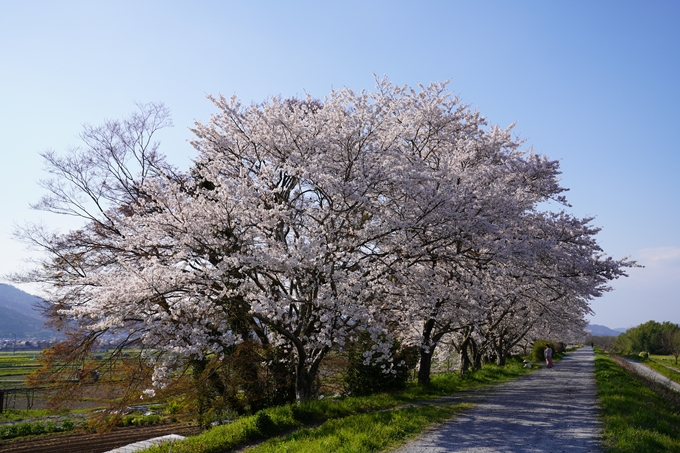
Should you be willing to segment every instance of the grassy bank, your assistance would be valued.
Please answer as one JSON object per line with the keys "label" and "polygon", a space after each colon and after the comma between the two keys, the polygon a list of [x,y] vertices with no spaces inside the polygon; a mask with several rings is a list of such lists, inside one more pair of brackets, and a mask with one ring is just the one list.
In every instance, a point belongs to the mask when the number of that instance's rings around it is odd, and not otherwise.
{"label": "grassy bank", "polygon": [[603,445],[608,453],[653,452],[680,452],[680,396],[656,384],[646,381],[618,365],[613,359],[598,351],[595,361],[595,367],[598,395],[602,408],[603,430]]}
{"label": "grassy bank", "polygon": [[[174,444],[173,453],[219,453],[266,441],[257,447],[257,452],[290,451],[310,452],[315,451],[378,451],[400,443],[422,432],[427,426],[450,417],[470,405],[460,405],[441,407],[429,405],[395,409],[406,404],[477,389],[514,379],[532,371],[522,368],[521,362],[515,360],[504,367],[489,365],[463,379],[454,373],[435,376],[427,389],[412,384],[404,391],[399,393],[313,401],[266,409],[255,415],[241,418],[229,424],[216,427],[199,435]],[[143,451],[150,453],[165,453],[169,448],[165,446],[152,448]],[[339,441],[348,445],[346,450],[340,450],[329,445],[339,445]]]}
{"label": "grassy bank", "polygon": [[403,443],[408,439],[416,436],[433,423],[443,421],[472,406],[471,404],[456,404],[458,405],[440,407],[428,405],[353,416],[335,420],[331,420],[316,428],[303,428],[281,439],[272,439],[246,451],[250,453],[325,453],[329,452],[348,453],[378,452]]}
{"label": "grassy bank", "polygon": [[643,361],[643,363],[676,383],[680,383],[680,372],[676,371],[667,367],[670,366],[677,369],[680,368],[679,366],[674,364],[674,360],[669,358],[666,356],[650,356],[650,358]]}

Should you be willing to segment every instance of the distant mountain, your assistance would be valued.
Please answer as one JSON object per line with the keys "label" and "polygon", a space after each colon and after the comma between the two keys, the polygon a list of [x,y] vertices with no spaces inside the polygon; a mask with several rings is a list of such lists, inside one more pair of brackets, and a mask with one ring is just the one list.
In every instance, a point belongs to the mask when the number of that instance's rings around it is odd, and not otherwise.
{"label": "distant mountain", "polygon": [[627,329],[617,329],[615,330],[605,326],[599,325],[591,324],[586,327],[586,330],[590,332],[590,335],[595,336],[617,336],[621,333]]}
{"label": "distant mountain", "polygon": [[12,286],[5,284],[0,284],[0,338],[12,338],[15,334],[17,338],[48,338],[53,337],[57,334],[52,330],[44,326],[45,319],[42,316],[37,306],[41,299]]}

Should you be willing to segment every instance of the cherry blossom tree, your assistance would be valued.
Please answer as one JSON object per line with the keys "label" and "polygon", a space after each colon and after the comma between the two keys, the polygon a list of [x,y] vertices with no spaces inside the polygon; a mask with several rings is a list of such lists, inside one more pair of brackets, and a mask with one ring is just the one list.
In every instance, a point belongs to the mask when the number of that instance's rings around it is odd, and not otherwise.
{"label": "cherry blossom tree", "polygon": [[208,123],[194,125],[196,157],[190,170],[181,172],[166,164],[151,136],[170,122],[166,108],[151,103],[124,122],[109,122],[100,128],[87,127],[82,137],[86,149],[73,149],[65,158],[49,152],[43,155],[55,178],[45,183],[49,194],[35,207],[56,213],[81,216],[87,223],[81,228],[63,235],[28,226],[19,235],[49,253],[42,266],[21,278],[51,285],[51,316],[77,328],[83,345],[104,334],[117,334],[144,347],[146,360],[154,368],[154,388],[164,388],[184,367],[205,368],[208,361],[225,361],[236,344],[252,342],[281,351],[274,359],[291,361],[297,400],[310,399],[321,362],[333,347],[341,347],[360,332],[369,332],[376,346],[365,357],[388,373],[394,371],[389,355],[393,335],[421,347],[420,383],[428,383],[433,350],[445,335],[459,334],[461,351],[477,347],[501,357],[530,332],[558,325],[579,326],[589,309],[588,301],[607,289],[606,282],[619,276],[630,263],[601,256],[588,220],[538,211],[539,204],[550,200],[564,204],[557,162],[523,149],[511,130],[488,125],[485,118],[449,94],[444,83],[416,88],[400,87],[379,79],[376,92],[333,91],[323,99],[270,99],[260,104],[243,105],[237,98],[210,97],[217,111]]}

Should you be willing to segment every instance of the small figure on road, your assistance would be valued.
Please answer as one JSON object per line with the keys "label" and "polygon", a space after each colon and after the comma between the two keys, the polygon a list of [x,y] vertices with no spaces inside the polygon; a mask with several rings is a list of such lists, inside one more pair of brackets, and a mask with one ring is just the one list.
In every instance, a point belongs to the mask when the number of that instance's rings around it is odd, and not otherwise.
{"label": "small figure on road", "polygon": [[547,346],[546,344],[544,352],[544,356],[546,361],[546,367],[549,368],[553,368],[553,364],[552,357],[553,351],[548,344]]}

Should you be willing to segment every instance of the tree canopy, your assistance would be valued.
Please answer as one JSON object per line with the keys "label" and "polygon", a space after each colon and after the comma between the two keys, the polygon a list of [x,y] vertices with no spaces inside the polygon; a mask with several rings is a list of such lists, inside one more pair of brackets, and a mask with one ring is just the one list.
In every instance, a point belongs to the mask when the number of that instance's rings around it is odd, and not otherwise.
{"label": "tree canopy", "polygon": [[668,321],[661,323],[652,320],[627,330],[616,338],[613,349],[621,353],[627,354],[645,352],[652,354],[671,354],[676,356],[680,355],[680,326]]}
{"label": "tree canopy", "polygon": [[48,253],[41,267],[20,278],[49,284],[52,319],[66,324],[81,346],[105,333],[142,346],[154,370],[154,387],[163,388],[188,364],[209,360],[227,360],[232,347],[247,341],[274,349],[291,364],[297,400],[309,398],[322,360],[333,347],[341,347],[361,333],[370,336],[375,345],[365,355],[366,363],[377,363],[386,373],[395,372],[390,352],[393,339],[421,348],[420,382],[428,383],[432,353],[445,335],[451,337],[471,367],[487,356],[500,362],[519,342],[582,334],[590,299],[610,290],[607,282],[621,276],[634,262],[607,257],[594,239],[599,229],[563,210],[543,211],[546,201],[566,208],[558,162],[524,148],[511,130],[492,125],[437,83],[416,88],[395,86],[384,78],[373,92],[333,91],[323,99],[269,99],[260,104],[243,105],[237,98],[211,97],[217,111],[208,123],[193,126],[195,155],[193,166],[184,172],[168,165],[151,137],[169,122],[169,112],[160,104],[143,105],[127,120],[84,129],[84,146],[62,157],[50,152],[43,155],[55,178],[43,184],[49,192],[36,208],[84,217],[84,227],[61,235],[30,225],[19,234]]}

